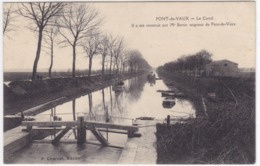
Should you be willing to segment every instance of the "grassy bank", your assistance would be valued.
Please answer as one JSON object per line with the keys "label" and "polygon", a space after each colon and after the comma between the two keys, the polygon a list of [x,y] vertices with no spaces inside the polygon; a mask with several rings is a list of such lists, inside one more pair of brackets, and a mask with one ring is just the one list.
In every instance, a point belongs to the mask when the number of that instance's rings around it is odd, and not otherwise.
{"label": "grassy bank", "polygon": [[58,78],[42,80],[33,81],[15,81],[11,82],[7,85],[4,85],[4,113],[5,115],[17,113],[33,107],[47,102],[53,100],[63,97],[71,98],[71,96],[86,94],[97,90],[113,84],[115,81],[115,79],[119,79],[123,80],[137,76],[144,73],[125,73],[123,74],[115,74],[97,75],[88,77],[64,78]]}
{"label": "grassy bank", "polygon": [[[166,82],[173,82],[176,87],[185,93],[188,94],[197,110],[197,119],[190,120],[185,124],[176,124],[167,128],[163,125],[157,125],[157,149],[158,157],[157,161],[159,164],[174,163],[182,164],[187,163],[193,164],[198,163],[204,164],[208,163],[221,164],[251,164],[255,162],[255,82],[254,78],[207,78],[187,76],[160,71],[159,75]],[[216,101],[209,100],[207,94],[209,93],[215,93],[217,97]],[[205,115],[201,100],[204,97],[207,111],[207,116]]]}

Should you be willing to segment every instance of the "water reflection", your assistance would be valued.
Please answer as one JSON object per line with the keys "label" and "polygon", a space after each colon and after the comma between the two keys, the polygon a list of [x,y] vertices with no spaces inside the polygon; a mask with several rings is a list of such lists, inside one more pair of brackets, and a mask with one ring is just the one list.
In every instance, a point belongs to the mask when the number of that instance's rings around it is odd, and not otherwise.
{"label": "water reflection", "polygon": [[147,81],[151,87],[152,86],[155,85],[156,81],[156,77],[154,73],[149,73],[147,76]]}
{"label": "water reflection", "polygon": [[[52,116],[56,115],[64,120],[76,120],[78,116],[84,115],[86,120],[91,121],[95,121],[112,123],[125,124],[132,125],[132,119],[145,116],[150,117],[154,117],[158,119],[165,119],[167,115],[186,116],[189,114],[195,116],[195,111],[191,103],[186,99],[176,98],[173,106],[166,108],[163,107],[164,98],[161,97],[161,93],[157,92],[157,90],[162,89],[168,89],[166,85],[161,80],[153,81],[149,80],[147,85],[147,76],[142,76],[140,77],[136,77],[125,81],[123,91],[113,91],[111,86],[104,88],[100,90],[81,97],[53,108],[52,109],[41,114],[37,115],[37,120],[45,120],[50,119],[48,116],[54,117]],[[174,112],[176,111],[180,113]]]}
{"label": "water reflection", "polygon": [[[140,117],[152,117],[163,120],[169,115],[172,117],[181,118],[195,117],[195,111],[190,101],[186,99],[175,98],[175,105],[169,108],[163,108],[162,103],[164,99],[157,90],[162,89],[169,89],[161,80],[148,81],[146,76],[141,76],[124,81],[124,87],[122,91],[113,91],[112,86],[106,87],[100,90],[78,98],[74,99],[71,101],[55,107],[36,116],[36,121],[44,121],[55,120],[54,116],[64,121],[68,121],[77,120],[77,117],[84,116],[85,121],[95,121],[99,122],[121,124],[128,125],[132,125],[134,119]],[[102,132],[102,135],[112,143],[122,144],[126,141],[127,137],[126,135],[118,134],[113,134],[106,132]],[[67,139],[77,139],[77,133],[76,129],[72,129],[63,137]],[[89,130],[87,133],[87,140],[96,141],[95,137]],[[48,138],[46,139],[53,139],[55,135]]]}

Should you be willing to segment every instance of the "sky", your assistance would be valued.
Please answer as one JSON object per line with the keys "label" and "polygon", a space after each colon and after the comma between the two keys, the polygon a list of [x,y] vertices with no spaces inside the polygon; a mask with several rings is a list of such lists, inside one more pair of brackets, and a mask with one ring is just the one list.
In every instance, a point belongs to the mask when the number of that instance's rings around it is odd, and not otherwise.
{"label": "sky", "polygon": [[[238,67],[255,67],[256,60],[255,41],[255,3],[249,2],[129,2],[117,2],[103,3],[100,2],[89,4],[94,8],[99,11],[101,16],[104,17],[104,22],[100,28],[103,33],[113,34],[115,36],[123,36],[125,41],[125,47],[128,49],[138,49],[151,66],[156,67],[175,60],[183,55],[190,55],[204,49],[213,54],[213,60],[217,60],[226,59],[238,63]],[[4,71],[28,71],[32,70],[33,62],[35,57],[37,40],[37,36],[30,31],[26,26],[31,26],[30,21],[18,15],[14,23],[17,27],[15,31],[4,36],[3,41]],[[72,47],[65,48],[56,45],[54,52],[54,70],[71,70],[72,64]],[[79,46],[77,49],[77,58],[76,69],[88,69],[88,60],[83,50]],[[49,55],[42,51],[38,66],[39,69],[47,69],[50,63],[50,59]],[[101,69],[101,57],[95,57],[93,69]],[[146,27],[149,24],[168,24],[168,27]],[[221,23],[225,24],[228,22],[236,25],[234,26],[215,26]],[[196,23],[204,25],[203,27],[192,27],[188,25]],[[132,27],[132,24],[137,25],[143,24],[145,27]],[[179,17],[190,19],[188,20],[176,20]],[[180,24],[187,24],[188,26],[177,26],[178,22]],[[207,22],[210,26],[204,26]],[[213,17],[213,20],[202,20],[209,19]],[[174,27],[169,25],[175,24]],[[171,18],[175,20],[169,20]]]}

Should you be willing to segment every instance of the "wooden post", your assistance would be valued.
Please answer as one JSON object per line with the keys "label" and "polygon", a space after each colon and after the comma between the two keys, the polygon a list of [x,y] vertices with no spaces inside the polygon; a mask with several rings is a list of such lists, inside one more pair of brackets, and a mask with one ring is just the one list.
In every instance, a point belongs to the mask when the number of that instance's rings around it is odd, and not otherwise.
{"label": "wooden post", "polygon": [[24,115],[22,110],[21,112],[21,121],[25,120],[24,119]]}
{"label": "wooden post", "polygon": [[167,127],[169,130],[170,124],[170,115],[167,115]]}
{"label": "wooden post", "polygon": [[128,131],[128,138],[133,138],[134,136],[134,132],[132,131]]}
{"label": "wooden post", "polygon": [[32,126],[27,126],[26,130],[27,132],[31,132],[32,130]]}
{"label": "wooden post", "polygon": [[84,144],[86,141],[86,128],[84,124],[84,117],[78,117],[77,133],[77,144]]}

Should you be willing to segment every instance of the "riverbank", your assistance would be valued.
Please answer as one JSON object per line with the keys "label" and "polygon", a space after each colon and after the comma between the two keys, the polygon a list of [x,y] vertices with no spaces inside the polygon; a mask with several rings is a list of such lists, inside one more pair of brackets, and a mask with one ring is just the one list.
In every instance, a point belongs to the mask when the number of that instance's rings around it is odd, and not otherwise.
{"label": "riverbank", "polygon": [[122,74],[114,74],[96,75],[88,77],[88,76],[84,77],[68,78],[70,77],[62,78],[58,78],[41,80],[31,81],[15,81],[11,82],[7,85],[4,85],[4,115],[14,114],[30,108],[61,97],[74,95],[76,94],[89,93],[107,86],[112,85],[115,81],[117,79],[125,80],[126,79],[140,75],[141,73],[124,73]]}
{"label": "riverbank", "polygon": [[[173,83],[174,86],[184,93],[187,94],[193,103],[196,109],[198,118],[190,120],[184,124],[179,123],[172,125],[168,128],[164,125],[158,124],[156,136],[157,138],[157,152],[158,156],[157,161],[158,164],[228,164],[251,164],[255,162],[255,81],[253,77],[249,78],[216,78],[200,77],[186,76],[179,74],[162,71],[157,74],[167,83]],[[216,96],[213,101],[209,96],[209,93]],[[203,99],[205,106],[203,106]]]}
{"label": "riverbank", "polygon": [[[4,115],[13,115],[19,113],[23,111],[25,115],[34,115],[38,113],[71,100],[74,98],[76,98],[111,85],[115,83],[116,79],[124,80],[144,74],[143,71],[139,73],[127,73],[98,75],[82,77],[70,78],[58,78],[41,80],[33,81],[15,81],[11,82],[7,85],[4,85]],[[13,117],[5,118],[5,126],[4,130],[12,128],[18,125],[20,122],[19,118]]]}

